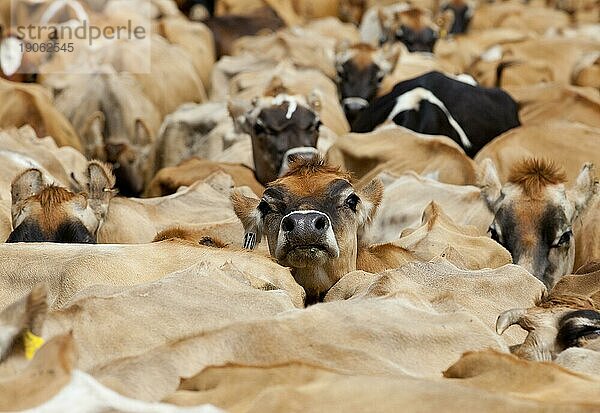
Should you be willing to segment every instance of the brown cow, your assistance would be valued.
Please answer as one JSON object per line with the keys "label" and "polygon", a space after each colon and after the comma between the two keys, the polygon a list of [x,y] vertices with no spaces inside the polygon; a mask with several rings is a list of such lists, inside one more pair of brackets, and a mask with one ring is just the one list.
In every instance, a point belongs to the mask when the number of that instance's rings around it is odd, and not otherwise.
{"label": "brown cow", "polygon": [[522,266],[539,279],[550,289],[562,276],[572,271],[575,257],[575,247],[573,228],[575,221],[587,207],[598,188],[598,183],[595,179],[592,164],[585,164],[576,180],[575,185],[567,191],[565,187],[566,177],[565,171],[552,162],[528,157],[514,167],[506,183],[503,187],[493,164],[488,158],[483,162],[480,183],[483,196],[495,217],[489,229],[492,238],[503,245],[512,255],[514,263]]}
{"label": "brown cow", "polygon": [[[49,185],[45,182],[42,172],[37,169],[28,169],[17,176],[12,183],[12,206],[11,210],[13,230],[6,242],[43,242],[96,243],[96,233],[108,209],[108,202],[112,196],[111,189],[115,183],[113,174],[102,173],[108,168],[99,162],[93,161],[88,165],[88,174],[87,193],[76,194],[62,187],[54,185]],[[106,182],[102,177],[110,177],[113,181]]]}
{"label": "brown cow", "polygon": [[564,350],[571,347],[579,347],[592,346],[593,342],[598,350],[600,328],[600,262],[593,262],[579,269],[576,274],[566,276],[559,281],[544,300],[535,307],[529,308],[518,308],[505,311],[498,317],[496,330],[500,335],[513,324],[517,324],[529,332],[523,344],[514,349],[514,354],[527,359],[541,361],[549,361],[554,359]]}
{"label": "brown cow", "polygon": [[290,171],[286,175],[269,185],[260,199],[246,197],[235,191],[231,195],[234,208],[245,229],[245,247],[254,248],[261,240],[264,234],[267,238],[271,255],[282,265],[291,267],[293,276],[307,291],[307,302],[314,302],[345,274],[358,268],[374,272],[397,267],[409,253],[402,248],[389,244],[367,246],[361,244],[357,234],[372,220],[381,201],[383,188],[381,182],[375,179],[359,192],[352,186],[348,174],[341,172],[338,168],[327,165],[323,159],[317,157],[309,159],[298,159],[292,162]]}

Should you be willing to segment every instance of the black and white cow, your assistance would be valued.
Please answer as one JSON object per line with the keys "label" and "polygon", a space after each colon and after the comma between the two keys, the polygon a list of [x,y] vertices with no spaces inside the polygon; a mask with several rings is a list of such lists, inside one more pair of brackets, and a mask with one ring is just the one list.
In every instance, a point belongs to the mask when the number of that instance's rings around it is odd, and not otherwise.
{"label": "black and white cow", "polygon": [[457,142],[469,156],[473,156],[487,143],[502,133],[520,125],[518,114],[518,104],[505,92],[498,88],[483,88],[433,71],[412,79],[398,83],[390,93],[376,99],[365,109],[359,113],[352,125],[352,131],[362,133],[371,131],[384,122],[390,120],[399,125],[420,133],[447,136]]}

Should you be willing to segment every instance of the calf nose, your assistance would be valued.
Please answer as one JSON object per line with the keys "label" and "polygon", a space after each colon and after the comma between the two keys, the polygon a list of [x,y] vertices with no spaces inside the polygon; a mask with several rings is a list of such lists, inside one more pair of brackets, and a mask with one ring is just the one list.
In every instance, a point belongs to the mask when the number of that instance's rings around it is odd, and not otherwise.
{"label": "calf nose", "polygon": [[325,235],[330,227],[330,221],[327,215],[318,211],[297,211],[291,213],[284,217],[281,223],[281,228],[288,238],[298,238],[306,241],[307,242],[319,240]]}
{"label": "calf nose", "polygon": [[360,111],[368,106],[368,100],[358,97],[351,97],[343,99],[342,103],[345,113],[355,113]]}

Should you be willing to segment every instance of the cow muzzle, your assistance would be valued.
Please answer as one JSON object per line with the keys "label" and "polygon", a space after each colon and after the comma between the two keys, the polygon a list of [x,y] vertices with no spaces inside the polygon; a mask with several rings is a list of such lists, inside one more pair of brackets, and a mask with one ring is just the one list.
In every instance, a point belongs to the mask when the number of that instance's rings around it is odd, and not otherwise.
{"label": "cow muzzle", "polygon": [[294,211],[285,216],[281,221],[275,254],[277,260],[296,268],[301,268],[323,264],[326,260],[339,257],[339,247],[336,240],[331,221],[328,215],[319,211],[311,210],[304,211]]}

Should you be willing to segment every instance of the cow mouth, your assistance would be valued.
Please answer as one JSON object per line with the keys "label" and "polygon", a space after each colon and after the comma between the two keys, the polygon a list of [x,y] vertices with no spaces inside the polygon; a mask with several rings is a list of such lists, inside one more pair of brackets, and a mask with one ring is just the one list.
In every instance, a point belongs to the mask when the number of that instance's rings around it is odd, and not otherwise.
{"label": "cow mouth", "polygon": [[323,244],[305,244],[303,245],[289,246],[283,255],[283,261],[296,268],[302,268],[322,264],[329,259],[337,257],[338,253],[332,248]]}

